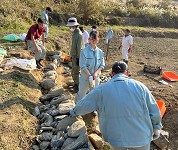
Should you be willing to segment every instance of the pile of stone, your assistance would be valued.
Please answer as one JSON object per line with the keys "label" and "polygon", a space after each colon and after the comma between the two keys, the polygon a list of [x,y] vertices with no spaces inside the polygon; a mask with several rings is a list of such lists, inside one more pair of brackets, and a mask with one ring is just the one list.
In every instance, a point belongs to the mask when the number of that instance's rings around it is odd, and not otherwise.
{"label": "pile of stone", "polygon": [[39,131],[38,129],[39,134],[37,135],[36,140],[33,146],[32,147],[33,150],[88,150],[90,149],[89,142],[87,135],[85,124],[81,117],[72,117],[69,112],[71,108],[75,105],[71,95],[69,93],[65,93],[63,88],[62,87],[58,88],[55,87],[56,83],[55,82],[57,77],[57,73],[56,71],[58,64],[56,63],[58,59],[55,52],[54,55],[51,54],[52,52],[46,56],[51,56],[48,58],[55,56],[56,59],[53,60],[53,63],[49,64],[44,70],[44,77],[41,83],[42,90],[46,90],[45,91],[46,94],[40,97],[41,105],[35,107],[33,114],[33,115],[37,117],[39,121]]}
{"label": "pile of stone", "polygon": [[51,61],[53,62],[49,64],[48,64],[46,68],[45,67],[44,71],[55,70],[56,70],[59,65],[60,67],[60,52],[58,51],[48,51],[46,54],[46,60]]}
{"label": "pile of stone", "polygon": [[39,134],[36,139],[36,145],[33,145],[33,149],[35,150],[44,149],[42,150],[48,149],[57,150],[61,149],[62,150],[89,150],[89,146],[88,139],[86,133],[86,129],[84,121],[80,118],[72,117],[69,112],[71,108],[75,105],[73,101],[71,99],[72,96],[69,94],[64,94],[64,89],[62,88],[58,88],[60,89],[53,90],[51,91],[47,94],[39,98],[42,103],[40,106],[36,106],[34,110],[34,114],[39,120],[40,125],[39,126]]}

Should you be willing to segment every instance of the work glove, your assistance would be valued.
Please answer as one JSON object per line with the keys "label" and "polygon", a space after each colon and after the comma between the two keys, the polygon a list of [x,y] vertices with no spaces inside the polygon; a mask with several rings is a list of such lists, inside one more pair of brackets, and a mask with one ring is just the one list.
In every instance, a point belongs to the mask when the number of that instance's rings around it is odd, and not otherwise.
{"label": "work glove", "polygon": [[159,138],[160,136],[160,130],[158,129],[154,129],[153,132],[154,132],[153,135],[153,140],[155,140]]}
{"label": "work glove", "polygon": [[89,76],[89,83],[90,87],[94,87],[94,83],[93,76]]}
{"label": "work glove", "polygon": [[76,63],[78,67],[79,65],[79,58],[76,58]]}

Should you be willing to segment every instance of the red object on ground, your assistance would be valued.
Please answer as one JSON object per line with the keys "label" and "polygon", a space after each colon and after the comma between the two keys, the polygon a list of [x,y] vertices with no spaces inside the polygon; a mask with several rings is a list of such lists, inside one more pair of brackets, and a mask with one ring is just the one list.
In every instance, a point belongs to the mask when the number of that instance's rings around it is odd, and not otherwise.
{"label": "red object on ground", "polygon": [[156,100],[157,103],[161,114],[161,117],[163,117],[165,113],[166,109],[165,103],[161,100]]}
{"label": "red object on ground", "polygon": [[66,56],[65,58],[64,56],[64,61],[71,61],[71,57],[70,56]]}
{"label": "red object on ground", "polygon": [[178,81],[178,75],[173,72],[169,71],[166,71],[162,73],[162,77],[169,81]]}

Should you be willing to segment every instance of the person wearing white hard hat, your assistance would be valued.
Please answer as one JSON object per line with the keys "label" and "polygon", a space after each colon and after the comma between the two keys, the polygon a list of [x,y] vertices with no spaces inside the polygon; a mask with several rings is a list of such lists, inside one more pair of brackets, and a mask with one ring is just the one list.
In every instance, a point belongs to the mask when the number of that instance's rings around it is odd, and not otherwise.
{"label": "person wearing white hard hat", "polygon": [[78,91],[79,79],[79,70],[80,72],[79,61],[80,53],[82,46],[83,41],[82,37],[82,33],[79,28],[79,23],[78,23],[76,18],[73,17],[68,19],[68,22],[66,26],[68,26],[69,27],[71,32],[73,33],[72,36],[72,43],[70,53],[70,55],[72,59],[72,77],[74,81],[74,85],[72,89],[71,90],[71,91],[76,92]]}

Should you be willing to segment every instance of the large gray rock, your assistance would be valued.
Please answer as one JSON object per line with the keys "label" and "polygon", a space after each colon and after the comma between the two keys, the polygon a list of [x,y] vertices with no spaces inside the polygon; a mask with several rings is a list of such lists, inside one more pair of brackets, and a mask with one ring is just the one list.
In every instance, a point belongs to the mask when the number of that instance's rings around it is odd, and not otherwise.
{"label": "large gray rock", "polygon": [[73,103],[62,103],[64,104],[59,104],[59,108],[58,106],[59,112],[61,114],[65,114],[69,113],[70,109],[74,107],[75,104]]}
{"label": "large gray rock", "polygon": [[158,139],[154,140],[153,139],[154,144],[160,148],[160,149],[164,149],[168,148],[168,147],[170,143],[168,139],[169,135],[169,133],[165,131],[161,130],[160,137]]}
{"label": "large gray rock", "polygon": [[55,147],[62,147],[63,143],[64,143],[65,139],[63,136],[63,133],[62,132],[58,132],[57,135],[54,136],[51,141],[50,145],[52,148]]}
{"label": "large gray rock", "polygon": [[58,66],[60,66],[61,62],[60,60],[60,56],[56,55],[54,55],[53,57],[52,55],[53,61],[53,63],[57,65]]}
{"label": "large gray rock", "polygon": [[54,63],[50,63],[45,69],[45,71],[56,70],[57,69],[57,65]]}
{"label": "large gray rock", "polygon": [[63,101],[59,104],[71,103],[75,102],[71,100],[65,100],[67,101]]}
{"label": "large gray rock", "polygon": [[50,104],[53,105],[59,104],[63,101],[65,101],[71,98],[71,95],[63,95],[60,97],[56,97],[51,100]]}
{"label": "large gray rock", "polygon": [[69,117],[64,118],[63,120],[59,121],[57,127],[56,127],[58,131],[63,131],[68,127],[66,126],[70,126],[76,121],[77,121],[76,117],[69,116]]}
{"label": "large gray rock", "polygon": [[49,90],[55,86],[55,80],[51,79],[44,79],[41,83],[41,87],[46,90]]}
{"label": "large gray rock", "polygon": [[46,113],[44,113],[43,116],[42,120],[44,120],[44,123],[41,124],[41,126],[51,126],[51,125],[53,121],[53,117],[50,115]]}
{"label": "large gray rock", "polygon": [[40,111],[38,106],[37,106],[34,108],[33,115],[36,116],[40,115]]}
{"label": "large gray rock", "polygon": [[64,88],[62,87],[60,87],[60,88],[49,91],[49,93],[45,95],[40,97],[40,100],[41,102],[48,101],[54,98],[55,97],[61,96],[64,92]]}
{"label": "large gray rock", "polygon": [[40,150],[39,146],[37,145],[33,145],[32,148],[34,150]]}
{"label": "large gray rock", "polygon": [[72,62],[68,62],[68,65],[71,69],[72,67]]}
{"label": "large gray rock", "polygon": [[52,109],[54,110],[49,110],[48,113],[52,116],[56,116],[60,114],[60,113],[58,109]]}
{"label": "large gray rock", "polygon": [[52,132],[43,132],[42,134],[38,135],[38,139],[41,141],[50,141],[51,140],[53,136]]}
{"label": "large gray rock", "polygon": [[43,150],[47,149],[48,145],[49,147],[50,142],[46,141],[44,141],[40,143],[40,149]]}
{"label": "large gray rock", "polygon": [[89,140],[90,138],[91,142],[94,146],[95,147],[98,149],[103,150],[104,144],[104,142],[102,138],[96,134],[93,133],[89,135]]}
{"label": "large gray rock", "polygon": [[39,108],[40,111],[43,112],[49,110],[50,106],[51,105],[40,105]]}
{"label": "large gray rock", "polygon": [[88,143],[88,140],[87,135],[84,134],[83,136],[83,134],[81,135],[73,142],[62,149],[62,148],[60,149],[65,150],[75,150],[81,148],[83,145]]}
{"label": "large gray rock", "polygon": [[86,129],[84,121],[80,120],[81,121],[77,121],[72,124],[68,131],[68,136],[71,137],[77,137],[82,134],[85,134],[86,133]]}
{"label": "large gray rock", "polygon": [[54,96],[55,94],[55,97],[60,96],[64,93],[64,88],[62,87],[58,87],[60,88],[50,90],[48,94],[50,94]]}
{"label": "large gray rock", "polygon": [[76,140],[76,138],[67,138],[63,144],[63,145],[61,149],[65,148],[67,146]]}
{"label": "large gray rock", "polygon": [[57,116],[53,117],[55,118],[55,120],[59,121],[69,116],[67,115],[59,115],[61,116]]}
{"label": "large gray rock", "polygon": [[47,51],[46,56],[47,56],[60,55],[60,52],[58,51]]}
{"label": "large gray rock", "polygon": [[57,77],[57,72],[55,71],[49,71],[44,74],[44,78],[49,78],[51,76]]}

